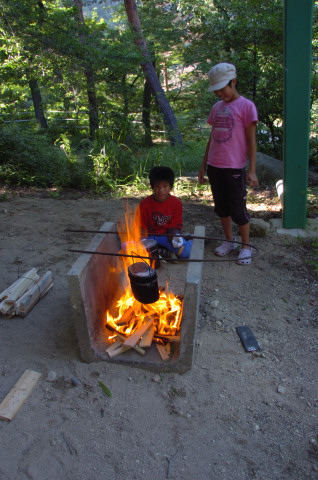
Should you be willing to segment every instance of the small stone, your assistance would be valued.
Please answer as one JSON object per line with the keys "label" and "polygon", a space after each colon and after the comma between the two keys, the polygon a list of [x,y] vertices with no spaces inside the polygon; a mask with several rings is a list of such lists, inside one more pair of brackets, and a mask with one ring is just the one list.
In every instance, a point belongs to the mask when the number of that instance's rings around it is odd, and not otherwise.
{"label": "small stone", "polygon": [[270,224],[267,222],[261,219],[255,218],[251,218],[250,221],[250,236],[253,237],[265,237],[269,235],[270,229]]}
{"label": "small stone", "polygon": [[47,380],[50,382],[54,381],[55,379],[56,381],[57,375],[55,371],[49,371],[48,373]]}
{"label": "small stone", "polygon": [[161,379],[160,375],[155,375],[152,380],[157,383],[161,383]]}
{"label": "small stone", "polygon": [[219,304],[219,300],[214,300],[210,302],[211,307],[213,308],[217,308]]}
{"label": "small stone", "polygon": [[81,382],[77,377],[73,376],[71,379],[71,382],[75,387],[81,384]]}
{"label": "small stone", "polygon": [[281,394],[285,394],[286,392],[286,388],[283,386],[279,385],[277,389],[277,392]]}

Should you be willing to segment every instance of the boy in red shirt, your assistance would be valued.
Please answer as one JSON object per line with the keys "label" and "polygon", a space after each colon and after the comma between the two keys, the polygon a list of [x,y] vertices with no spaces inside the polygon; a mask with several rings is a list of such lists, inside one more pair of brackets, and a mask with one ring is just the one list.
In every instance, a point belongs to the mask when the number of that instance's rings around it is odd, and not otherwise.
{"label": "boy in red shirt", "polygon": [[153,194],[143,199],[137,207],[136,216],[136,222],[141,230],[142,236],[156,240],[158,245],[171,252],[174,252],[178,258],[189,258],[192,244],[192,240],[186,240],[181,236],[182,222],[182,202],[170,193],[173,187],[174,181],[174,173],[170,167],[160,166],[151,169],[149,176],[150,184],[153,190]]}

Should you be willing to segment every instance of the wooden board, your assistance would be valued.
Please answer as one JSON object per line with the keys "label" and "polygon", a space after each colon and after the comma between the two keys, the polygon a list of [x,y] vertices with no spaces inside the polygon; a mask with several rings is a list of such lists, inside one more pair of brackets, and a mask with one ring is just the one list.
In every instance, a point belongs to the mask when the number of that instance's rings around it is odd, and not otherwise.
{"label": "wooden board", "polygon": [[11,421],[29,396],[41,377],[41,374],[37,372],[29,370],[26,370],[5,398],[0,405],[0,419],[5,420]]}
{"label": "wooden board", "polygon": [[145,333],[152,324],[153,323],[153,319],[151,318],[147,320],[145,324],[144,324],[137,330],[125,340],[123,345],[126,347],[126,346],[135,347],[137,343],[138,343],[140,339]]}
{"label": "wooden board", "polygon": [[139,346],[144,348],[145,347],[149,347],[151,346],[155,331],[155,329],[154,325],[151,325],[143,335],[139,343]]}
{"label": "wooden board", "polygon": [[160,356],[163,361],[167,361],[169,359],[169,355],[164,345],[156,344],[156,347],[158,352]]}

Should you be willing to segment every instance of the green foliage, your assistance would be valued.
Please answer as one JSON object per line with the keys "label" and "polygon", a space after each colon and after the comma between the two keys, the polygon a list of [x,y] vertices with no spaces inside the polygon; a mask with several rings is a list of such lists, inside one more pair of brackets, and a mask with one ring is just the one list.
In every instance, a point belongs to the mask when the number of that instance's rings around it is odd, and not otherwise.
{"label": "green foliage", "polygon": [[127,183],[131,180],[134,172],[134,163],[130,151],[125,145],[117,143],[113,141],[106,141],[101,148],[98,141],[95,144],[89,155],[92,163],[92,169],[90,175],[95,190],[100,193],[115,190],[119,185]]}
{"label": "green foliage", "polygon": [[[145,142],[145,131],[141,121],[145,79],[140,65],[142,58],[127,23],[123,5],[114,4],[114,9],[106,8],[106,13],[113,12],[111,20],[106,15],[108,23],[94,14],[83,23],[78,20],[73,0],[48,0],[42,3],[35,0],[0,0],[1,15],[0,22],[0,103],[1,121],[29,120],[27,128],[5,127],[0,134],[1,141],[0,178],[10,183],[85,188],[92,187],[99,191],[115,191],[134,181],[142,185],[151,166],[158,164],[169,164],[176,172],[197,171],[201,163],[207,139],[206,119],[216,98],[208,90],[207,72],[215,62],[228,61],[235,63],[238,71],[240,93],[254,100],[259,111],[258,140],[259,151],[282,159],[283,61],[283,3],[279,0],[200,0],[156,1],[138,2],[138,10],[144,35],[150,50],[155,67],[169,101],[178,119],[178,125],[184,138],[184,148],[172,148],[164,144],[163,119],[152,98],[150,109],[153,148],[143,149]],[[312,115],[312,133],[317,131],[318,77],[316,73],[318,16],[318,7],[315,1],[313,34]],[[30,126],[36,123],[29,83],[33,79],[39,83],[43,110],[49,126],[45,134]],[[88,70],[93,73],[91,86],[96,96],[96,111],[98,115],[99,129],[93,144],[89,137]],[[310,141],[310,163],[317,166],[317,138],[313,135]]]}
{"label": "green foliage", "polygon": [[75,186],[82,188],[89,185],[85,180],[86,170],[84,164],[80,162],[76,162],[71,158],[67,156],[67,152],[61,148],[51,144],[45,135],[37,131],[27,130],[14,126],[12,127],[3,127],[0,131],[0,179],[8,184],[19,185],[29,185],[45,187],[54,186],[68,187]]}
{"label": "green foliage", "polygon": [[148,172],[153,166],[164,165],[170,166],[174,171],[176,175],[184,175],[191,172],[198,172],[202,162],[206,146],[206,142],[201,140],[201,142],[193,141],[185,142],[181,148],[177,146],[173,147],[169,145],[157,146],[139,153],[138,155],[140,164],[143,172]]}

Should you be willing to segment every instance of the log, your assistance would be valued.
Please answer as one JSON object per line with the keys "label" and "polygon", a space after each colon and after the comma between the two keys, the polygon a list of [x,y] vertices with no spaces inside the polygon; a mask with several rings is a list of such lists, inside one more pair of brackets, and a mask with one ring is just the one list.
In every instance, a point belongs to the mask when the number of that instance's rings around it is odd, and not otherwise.
{"label": "log", "polygon": [[133,307],[129,307],[124,313],[121,318],[117,321],[116,322],[115,321],[116,325],[121,326],[126,325],[130,319],[134,314],[134,310]]}
{"label": "log", "polygon": [[156,338],[164,339],[169,341],[170,342],[180,342],[181,335],[169,335],[159,334],[157,333],[153,336]]}
{"label": "log", "polygon": [[14,290],[20,283],[22,277],[19,277],[15,282],[6,289],[0,293],[0,302],[1,302],[7,298]]}
{"label": "log", "polygon": [[5,295],[3,291],[0,297],[6,296],[6,298],[1,302],[0,307],[0,311],[2,314],[6,314],[10,313],[13,308],[15,301],[20,297],[40,278],[37,273],[37,269],[33,268],[27,272],[22,276],[8,288]]}
{"label": "log", "polygon": [[[132,348],[140,354],[143,355],[147,352],[146,351],[138,345],[136,345]],[[123,342],[121,343],[125,342],[125,341],[127,337],[117,332],[116,334],[118,338]]]}
{"label": "log", "polygon": [[5,398],[0,405],[0,419],[5,420],[11,421],[29,396],[41,377],[41,374],[37,372],[29,370],[26,370]]}
{"label": "log", "polygon": [[119,347],[122,346],[122,341],[118,339],[118,340],[111,344],[106,350],[106,351],[108,354],[114,350],[115,350]]}
{"label": "log", "polygon": [[151,325],[142,337],[139,343],[139,346],[144,348],[146,347],[150,347],[152,343],[155,331],[155,329],[154,325]]}
{"label": "log", "polygon": [[118,348],[113,350],[109,352],[107,352],[111,359],[112,358],[113,358],[120,354],[125,352],[131,349],[133,347],[127,346],[129,347],[126,347],[123,345],[119,347]]}
{"label": "log", "polygon": [[145,317],[146,321],[146,322],[131,335],[125,340],[123,345],[126,346],[135,347],[137,343],[138,343],[140,339],[150,327],[153,323],[153,319]]}
{"label": "log", "polygon": [[14,311],[15,314],[25,317],[34,306],[48,291],[53,285],[52,272],[48,271],[39,279],[37,283],[28,290],[15,302]]}
{"label": "log", "polygon": [[156,344],[156,347],[158,352],[160,356],[163,361],[167,361],[169,359],[169,355],[164,345]]}

